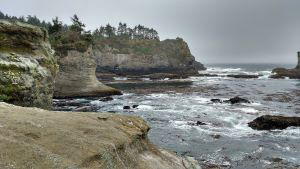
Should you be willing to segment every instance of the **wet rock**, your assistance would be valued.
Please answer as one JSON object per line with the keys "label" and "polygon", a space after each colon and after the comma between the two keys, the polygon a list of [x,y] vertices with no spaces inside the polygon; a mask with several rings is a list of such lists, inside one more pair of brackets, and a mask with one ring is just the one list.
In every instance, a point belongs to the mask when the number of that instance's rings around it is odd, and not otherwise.
{"label": "wet rock", "polygon": [[245,75],[240,74],[236,75],[227,75],[227,77],[238,78],[250,79],[254,78],[258,78],[260,76],[256,75]]}
{"label": "wet rock", "polygon": [[276,73],[270,77],[273,78],[283,78],[288,77],[292,79],[300,79],[300,52],[298,52],[298,66],[297,64],[296,68],[292,69],[278,68],[273,69],[272,73]]}
{"label": "wet rock", "polygon": [[206,123],[199,121],[198,121],[194,123],[187,123],[190,125],[195,126],[208,125]]}
{"label": "wet rock", "polygon": [[123,106],[123,109],[126,110],[127,109],[128,110],[132,108],[129,106]]}
{"label": "wet rock", "polygon": [[138,106],[140,105],[134,105],[131,107],[136,108],[140,107]]}
{"label": "wet rock", "polygon": [[246,99],[238,97],[235,97],[228,100],[223,101],[226,103],[234,104],[245,103],[250,103],[250,101]]}
{"label": "wet rock", "polygon": [[285,129],[292,126],[299,127],[300,127],[300,117],[291,117],[277,116],[266,115],[259,117],[252,121],[253,122],[248,123],[248,126],[252,128],[253,129],[260,130],[264,130],[281,129]]}
{"label": "wet rock", "polygon": [[106,97],[99,99],[99,101],[106,102],[114,100],[112,97]]}
{"label": "wet rock", "polygon": [[220,99],[211,99],[211,102],[216,103],[222,103],[222,100]]}
{"label": "wet rock", "polygon": [[96,112],[97,110],[97,108],[93,106],[84,106],[74,109],[74,111],[79,112]]}

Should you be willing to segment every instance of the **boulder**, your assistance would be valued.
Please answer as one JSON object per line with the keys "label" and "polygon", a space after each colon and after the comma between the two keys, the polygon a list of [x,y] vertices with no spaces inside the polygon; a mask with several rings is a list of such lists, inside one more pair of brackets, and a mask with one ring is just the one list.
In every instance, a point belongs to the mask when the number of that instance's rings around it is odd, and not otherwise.
{"label": "boulder", "polygon": [[28,108],[20,107],[0,102],[0,168],[16,168],[25,169],[29,168],[42,169],[53,169],[72,168],[77,169],[81,168],[88,169],[94,169],[98,168],[105,169],[186,169],[187,165],[191,169],[197,167],[197,163],[191,163],[195,160],[187,160],[172,153],[158,148],[149,142],[147,135],[149,128],[145,121],[139,117],[110,114],[106,113],[58,112],[53,112],[35,108]]}
{"label": "boulder", "polygon": [[265,115],[260,117],[259,117],[252,121],[253,122],[248,123],[248,126],[252,128],[253,129],[260,130],[264,130],[281,129],[279,130],[285,129],[292,126],[299,127],[300,127],[300,117],[291,117],[277,116]]}
{"label": "boulder", "polygon": [[52,108],[52,99],[53,95],[54,81],[58,68],[54,54],[48,41],[48,35],[45,29],[19,22],[0,20],[0,101],[4,101],[10,103],[23,106],[27,106],[38,107],[48,109]]}
{"label": "boulder", "polygon": [[86,52],[82,52],[75,50],[70,50],[66,51],[67,55],[65,56],[61,56],[58,61],[59,66],[59,72],[55,83],[54,98],[65,98],[86,97],[100,97],[112,95],[118,95],[123,94],[119,90],[115,89],[104,84],[98,81],[95,74],[96,68],[96,61],[95,63],[92,47],[89,47]]}
{"label": "boulder", "polygon": [[123,109],[126,110],[131,109],[131,107],[129,106],[123,106]]}

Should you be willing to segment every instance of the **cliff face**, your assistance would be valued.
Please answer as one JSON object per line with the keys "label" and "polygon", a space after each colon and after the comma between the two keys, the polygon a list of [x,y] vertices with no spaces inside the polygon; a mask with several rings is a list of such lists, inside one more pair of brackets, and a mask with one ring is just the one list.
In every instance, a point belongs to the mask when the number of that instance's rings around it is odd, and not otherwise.
{"label": "cliff face", "polygon": [[26,169],[30,168],[41,169],[39,168],[48,169],[52,168],[59,169],[68,168],[103,169],[189,169],[198,167],[186,159],[178,157],[171,153],[158,149],[150,143],[147,138],[147,133],[149,129],[145,121],[138,117],[116,115],[100,113],[54,112],[34,108],[24,108],[0,102],[0,168],[11,168]]}
{"label": "cliff face", "polygon": [[113,88],[107,86],[98,81],[95,74],[96,70],[96,63],[94,58],[94,54],[92,48],[88,48],[86,52],[82,52],[75,50],[68,50],[66,56],[61,57],[58,61],[59,67],[59,72],[55,84],[55,89],[54,96],[55,98],[78,97],[91,97],[113,95],[117,95],[122,93],[120,91]]}
{"label": "cliff face", "polygon": [[297,66],[293,69],[277,68],[272,71],[276,75],[272,75],[271,78],[281,78],[288,77],[292,79],[300,79],[300,52],[298,52],[298,62]]}
{"label": "cliff face", "polygon": [[185,42],[180,37],[175,40],[153,41],[147,41],[131,40],[125,43],[127,44],[112,45],[109,43],[98,45],[98,50],[94,53],[96,53],[97,65],[97,72],[108,73],[114,73],[124,75],[139,75],[157,73],[163,73],[186,74],[198,74],[198,70],[202,70],[205,69],[203,65],[195,60],[194,56],[192,55],[186,42]]}
{"label": "cliff face", "polygon": [[57,71],[57,66],[56,61],[53,55],[54,52],[51,48],[48,39],[47,31],[41,28],[18,22],[9,22],[4,20],[0,20],[0,101],[3,101],[24,106],[31,106],[45,108],[50,108],[52,104],[53,86],[54,81]]}

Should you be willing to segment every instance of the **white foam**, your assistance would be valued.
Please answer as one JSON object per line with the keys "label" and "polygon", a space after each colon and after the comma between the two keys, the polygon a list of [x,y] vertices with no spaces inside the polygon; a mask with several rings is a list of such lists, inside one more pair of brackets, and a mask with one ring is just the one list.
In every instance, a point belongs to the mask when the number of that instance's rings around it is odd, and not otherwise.
{"label": "white foam", "polygon": [[128,80],[128,78],[126,77],[114,77],[113,76],[114,80],[125,81],[123,80]]}
{"label": "white foam", "polygon": [[240,110],[246,113],[257,114],[259,111],[253,108],[249,107],[244,107],[246,108],[240,108],[236,110]]}

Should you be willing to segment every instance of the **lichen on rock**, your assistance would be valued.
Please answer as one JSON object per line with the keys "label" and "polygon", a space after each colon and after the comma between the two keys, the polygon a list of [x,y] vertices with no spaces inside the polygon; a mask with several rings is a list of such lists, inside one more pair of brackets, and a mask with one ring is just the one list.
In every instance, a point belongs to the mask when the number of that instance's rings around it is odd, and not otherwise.
{"label": "lichen on rock", "polygon": [[57,70],[57,66],[53,51],[48,41],[47,31],[42,28],[37,27],[23,23],[3,20],[0,20],[0,101],[4,101],[18,105],[26,106],[39,107],[49,109],[52,105],[53,85]]}

